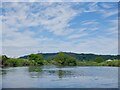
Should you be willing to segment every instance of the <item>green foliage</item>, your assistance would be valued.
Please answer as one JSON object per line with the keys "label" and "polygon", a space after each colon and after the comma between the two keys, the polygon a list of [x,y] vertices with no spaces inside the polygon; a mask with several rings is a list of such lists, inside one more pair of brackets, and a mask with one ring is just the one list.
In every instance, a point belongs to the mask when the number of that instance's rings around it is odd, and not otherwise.
{"label": "green foliage", "polygon": [[106,61],[99,64],[102,66],[115,66],[120,67],[120,60],[113,60],[111,61]]}
{"label": "green foliage", "polygon": [[51,64],[61,66],[76,66],[74,65],[83,66],[115,66],[120,67],[120,61],[118,60],[105,61],[103,58],[99,57],[98,56],[95,60],[85,61],[87,60],[81,61],[77,60],[73,57],[65,53],[61,52],[57,54],[53,60],[44,60],[42,55],[40,54],[33,54],[29,55],[29,58],[28,59],[12,58],[8,58],[8,57],[4,55],[0,57],[0,62],[3,62],[1,63],[2,65],[0,66],[6,67],[10,67],[25,66],[36,66],[43,65],[47,65]]}
{"label": "green foliage", "polygon": [[44,60],[42,55],[40,54],[32,54],[28,56],[30,57],[27,59],[13,58],[9,58],[6,56],[5,55],[1,56],[2,60],[1,59],[2,65],[3,67],[7,67],[12,66],[12,67],[23,66],[31,66],[44,65],[45,64],[46,65],[50,63],[46,60]]}
{"label": "green foliage", "polygon": [[6,67],[7,63],[8,58],[9,59],[6,55],[2,55],[2,65],[5,65]]}
{"label": "green foliage", "polygon": [[77,65],[77,63],[76,59],[70,56],[65,54],[66,53],[61,52],[59,53],[57,53],[59,54],[55,56],[54,60],[55,62],[54,63],[58,64],[56,65],[65,66],[73,66]]}
{"label": "green foliage", "polygon": [[24,59],[11,58],[7,60],[4,66],[10,66],[14,67],[21,66],[25,66],[29,65],[29,61]]}
{"label": "green foliage", "polygon": [[25,66],[29,65],[29,61],[25,59],[12,58],[8,58],[6,55],[2,55],[1,59],[2,57],[2,66],[5,67],[10,66],[14,67],[21,66]]}
{"label": "green foliage", "polygon": [[42,55],[43,54],[33,54],[29,55],[28,59],[30,60],[32,65],[43,65],[44,63],[43,59],[44,61],[44,59]]}
{"label": "green foliage", "polygon": [[36,61],[43,60],[43,58],[42,54],[33,54],[29,55],[29,60],[35,60]]}
{"label": "green foliage", "polygon": [[2,55],[2,60],[5,61],[9,58],[5,55]]}
{"label": "green foliage", "polygon": [[78,61],[77,64],[79,66],[98,66],[98,63],[93,61]]}
{"label": "green foliage", "polygon": [[51,61],[49,60],[43,60],[43,64],[46,65],[51,64]]}
{"label": "green foliage", "polygon": [[79,66],[115,66],[120,67],[120,60],[113,60],[109,61],[105,61],[100,63],[92,61],[78,61],[77,64]]}
{"label": "green foliage", "polygon": [[[100,57],[104,59],[104,60],[113,59],[111,60],[118,59],[118,55],[101,55],[91,54],[93,53],[86,54],[82,53],[80,54],[69,52],[64,52],[64,53],[77,59],[78,60],[83,61],[83,60],[87,61],[90,60],[88,61],[92,60],[92,61],[96,59],[98,57]],[[45,60],[50,60],[54,59],[54,57],[59,53],[42,53],[42,55],[43,55]],[[22,57],[20,58],[26,58],[29,56],[27,55]]]}
{"label": "green foliage", "polygon": [[97,57],[94,61],[98,63],[104,62],[105,60],[101,57]]}

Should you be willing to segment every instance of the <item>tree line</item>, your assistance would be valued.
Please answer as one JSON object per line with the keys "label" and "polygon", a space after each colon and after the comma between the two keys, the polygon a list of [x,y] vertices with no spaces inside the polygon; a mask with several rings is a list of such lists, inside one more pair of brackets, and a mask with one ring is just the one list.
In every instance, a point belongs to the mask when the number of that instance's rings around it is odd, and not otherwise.
{"label": "tree line", "polygon": [[9,58],[5,55],[2,55],[0,58],[1,66],[4,67],[8,67],[6,66],[10,67],[9,66],[13,67],[22,66],[36,66],[47,65],[51,64],[59,66],[120,66],[119,62],[120,64],[120,61],[119,60],[115,60],[107,61],[101,57],[97,57],[95,60],[85,61],[86,60],[82,61],[78,60],[75,58],[63,52],[59,52],[52,60],[44,60],[44,58],[42,54],[30,54],[26,59],[18,58]]}

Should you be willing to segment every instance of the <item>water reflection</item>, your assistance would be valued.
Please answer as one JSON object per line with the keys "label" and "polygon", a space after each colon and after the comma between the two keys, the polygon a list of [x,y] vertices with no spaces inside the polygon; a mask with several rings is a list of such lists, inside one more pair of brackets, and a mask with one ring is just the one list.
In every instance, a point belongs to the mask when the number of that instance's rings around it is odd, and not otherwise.
{"label": "water reflection", "polygon": [[43,67],[38,66],[40,67],[32,66],[28,68],[28,70],[30,74],[31,77],[34,78],[41,78],[39,77],[43,78],[41,77],[54,76],[58,76],[58,78],[63,79],[61,78],[70,77],[74,75],[72,71],[66,70],[61,70],[61,68],[57,68],[56,70],[48,70],[50,69],[46,70],[48,69],[44,70]]}
{"label": "water reflection", "polygon": [[4,70],[2,70],[1,69],[0,74],[2,73],[2,75],[6,75],[8,71]]}
{"label": "water reflection", "polygon": [[42,68],[38,66],[30,66],[28,69],[28,71],[31,77],[34,78],[40,78],[41,75],[42,77]]}
{"label": "water reflection", "polygon": [[32,66],[30,67],[23,67],[7,68],[3,69],[2,76],[3,74],[3,87],[6,88],[41,88],[66,88],[64,87],[71,88],[92,88],[96,87],[101,88],[111,88],[118,87],[118,70],[117,68],[109,67],[61,67],[63,68],[49,66],[51,67],[47,66],[41,67]]}
{"label": "water reflection", "polygon": [[15,70],[11,70],[7,68],[3,68],[0,70],[0,74],[4,76],[5,75],[9,72],[11,72]]}
{"label": "water reflection", "polygon": [[59,70],[58,69],[57,74],[59,78],[70,77],[72,74],[72,72],[70,71]]}

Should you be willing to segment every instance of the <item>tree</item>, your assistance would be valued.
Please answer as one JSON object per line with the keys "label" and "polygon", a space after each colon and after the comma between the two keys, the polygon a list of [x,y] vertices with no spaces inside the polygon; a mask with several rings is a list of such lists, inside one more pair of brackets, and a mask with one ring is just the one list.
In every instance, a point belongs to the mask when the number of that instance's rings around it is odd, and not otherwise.
{"label": "tree", "polygon": [[44,59],[42,54],[33,54],[29,55],[28,59],[32,61],[38,65],[43,65],[44,64],[43,61]]}
{"label": "tree", "polygon": [[101,57],[97,57],[94,61],[98,63],[100,63],[104,61],[105,60]]}
{"label": "tree", "polygon": [[9,59],[6,55],[2,55],[2,65],[5,66],[7,65],[7,60]]}
{"label": "tree", "polygon": [[62,52],[61,52],[57,54],[54,59],[57,65],[68,66],[73,66],[77,65],[77,62],[75,58],[68,55]]}

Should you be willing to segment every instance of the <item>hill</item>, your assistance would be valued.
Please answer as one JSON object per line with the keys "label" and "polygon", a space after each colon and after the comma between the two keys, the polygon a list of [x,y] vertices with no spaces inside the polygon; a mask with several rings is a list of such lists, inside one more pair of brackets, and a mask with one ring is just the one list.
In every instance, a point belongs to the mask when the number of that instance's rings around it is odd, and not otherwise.
{"label": "hill", "polygon": [[[81,60],[81,61],[85,60],[89,61],[90,60],[94,60],[98,57],[100,57],[104,59],[105,60],[112,59],[110,60],[117,59],[118,59],[118,56],[116,55],[99,55],[90,53],[88,54],[81,53],[81,54],[74,53],[68,52],[64,52],[64,53],[73,57],[77,59],[77,60]],[[37,54],[42,54],[45,60],[51,60],[59,53],[39,53]],[[27,59],[29,55],[24,55],[26,56],[19,57],[22,58]]]}

